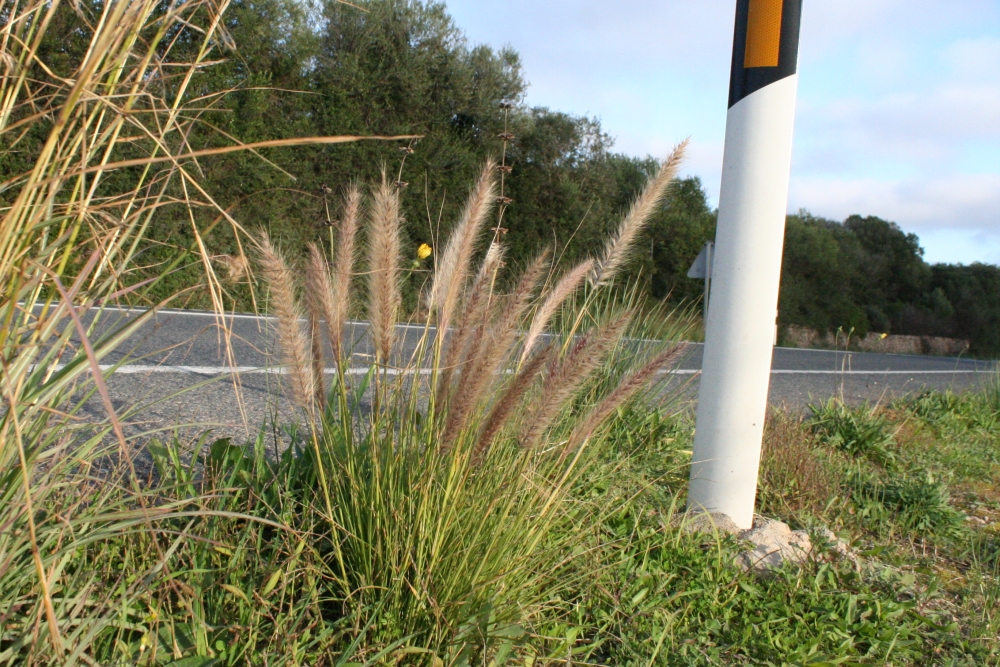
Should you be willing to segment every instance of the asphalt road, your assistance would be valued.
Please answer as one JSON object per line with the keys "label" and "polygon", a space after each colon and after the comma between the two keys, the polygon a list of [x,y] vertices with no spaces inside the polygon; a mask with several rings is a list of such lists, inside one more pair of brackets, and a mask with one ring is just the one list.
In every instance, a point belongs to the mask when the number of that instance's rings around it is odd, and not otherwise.
{"label": "asphalt road", "polygon": [[[194,311],[160,311],[119,349],[101,360],[104,365],[124,363],[108,383],[117,407],[127,413],[130,430],[179,429],[182,435],[211,427],[219,434],[244,437],[269,422],[292,416],[290,405],[280,397],[283,374],[274,371],[277,362],[273,319],[249,315],[227,316],[232,357],[226,357],[227,346],[214,314]],[[962,390],[980,387],[993,373],[992,363],[970,359],[778,348],[774,350],[770,391],[770,403],[794,409],[837,394],[852,403],[884,401],[926,388]],[[684,386],[682,400],[696,400],[702,347],[694,343],[668,386]],[[355,338],[353,364],[361,368],[370,364],[371,350],[365,337],[366,324],[352,323],[349,336]],[[104,333],[139,315],[141,311],[106,310],[97,330]],[[398,334],[401,355],[408,357],[424,329],[401,324]],[[234,389],[233,364],[239,371],[240,401]],[[87,410],[103,411],[93,400]]]}

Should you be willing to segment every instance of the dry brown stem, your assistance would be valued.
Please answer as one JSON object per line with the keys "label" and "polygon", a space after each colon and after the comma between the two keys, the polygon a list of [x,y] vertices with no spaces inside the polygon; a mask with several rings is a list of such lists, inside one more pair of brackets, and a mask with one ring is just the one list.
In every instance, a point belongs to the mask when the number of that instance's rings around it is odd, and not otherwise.
{"label": "dry brown stem", "polygon": [[310,364],[309,343],[299,323],[301,315],[299,311],[292,274],[284,259],[271,242],[267,234],[262,233],[260,243],[260,259],[263,272],[271,292],[271,303],[278,321],[278,335],[284,363],[289,368],[294,402],[307,411],[311,411],[314,386]]}

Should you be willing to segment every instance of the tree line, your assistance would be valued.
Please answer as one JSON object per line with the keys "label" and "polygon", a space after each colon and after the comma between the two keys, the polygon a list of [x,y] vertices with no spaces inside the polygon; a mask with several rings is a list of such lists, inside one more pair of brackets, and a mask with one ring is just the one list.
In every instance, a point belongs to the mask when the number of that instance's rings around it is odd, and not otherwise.
{"label": "tree line", "polygon": [[[341,135],[419,135],[419,139],[264,149],[200,159],[197,166],[207,193],[248,229],[264,229],[293,256],[310,241],[327,241],[339,215],[340,195],[346,184],[387,178],[404,190],[405,245],[415,268],[406,285],[410,306],[415,308],[422,275],[416,249],[444,237],[458,216],[473,177],[489,156],[505,164],[502,215],[496,219],[507,248],[507,262],[522,266],[546,245],[565,263],[573,262],[606,237],[657,162],[617,153],[598,120],[525,104],[526,80],[517,51],[470,44],[440,2],[412,0],[361,0],[349,4],[333,0],[235,0],[225,16],[227,36],[212,45],[221,60],[184,83],[163,72],[163,86],[188,85],[192,106],[181,112],[196,114],[204,131],[177,139],[198,148],[225,145],[227,135],[248,143],[281,138]],[[994,266],[926,265],[916,237],[879,218],[853,216],[840,224],[802,213],[788,217],[779,322],[826,329],[953,336],[970,339],[977,354],[1000,353],[1000,275]],[[715,230],[715,213],[698,178],[676,181],[670,196],[646,229],[627,273],[653,298],[692,303],[701,297],[701,282],[686,277],[686,270]],[[204,242],[219,259],[238,255],[237,240],[228,227],[206,219],[193,224],[186,208],[164,206],[151,224],[151,243],[138,255],[150,273],[171,266],[170,278],[158,288],[169,294],[196,280],[202,269],[193,262],[170,263]],[[99,16],[101,0],[83,0],[61,7],[42,47],[50,62],[78,62],[80,22]],[[32,151],[4,150],[0,173],[3,181],[27,168],[17,158]],[[235,308],[252,307],[249,287],[236,279],[225,288]],[[19,142],[44,141],[47,120],[40,118]],[[188,291],[189,306],[205,305],[204,294]],[[194,227],[214,230],[206,238],[195,239]],[[173,48],[205,48],[188,34],[190,42]],[[107,178],[129,178],[128,169]]]}
{"label": "tree line", "polygon": [[971,265],[927,264],[916,234],[903,232],[895,223],[871,216],[852,215],[842,222],[828,220],[803,212],[787,217],[779,318],[780,323],[809,326],[821,331],[841,330],[861,335],[871,332],[960,338],[970,340],[972,353],[995,356],[1000,351],[1000,267],[977,263]]}

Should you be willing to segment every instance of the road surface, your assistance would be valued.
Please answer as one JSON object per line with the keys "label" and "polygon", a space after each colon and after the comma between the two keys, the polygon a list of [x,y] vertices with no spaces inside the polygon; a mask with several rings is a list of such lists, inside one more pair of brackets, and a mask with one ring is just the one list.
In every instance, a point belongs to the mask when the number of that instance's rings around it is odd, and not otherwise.
{"label": "road surface", "polygon": [[[210,426],[220,434],[242,437],[278,416],[290,417],[288,402],[274,399],[284,379],[276,369],[273,319],[251,315],[226,316],[231,332],[232,358],[228,358],[215,315],[207,312],[166,310],[160,312],[122,347],[104,359],[103,364],[125,363],[108,382],[116,404],[123,411],[136,404],[144,407],[127,415],[132,429],[179,428],[189,434]],[[993,375],[993,363],[969,359],[779,348],[774,349],[769,401],[774,405],[800,408],[811,402],[837,395],[852,403],[885,401],[927,388],[959,391],[978,387]],[[669,386],[685,385],[683,400],[695,400],[697,393],[697,375],[701,363],[702,345],[692,344]],[[352,323],[350,336],[355,337],[353,364],[361,369],[372,361],[363,323]],[[398,333],[403,354],[409,355],[424,329],[401,324]],[[137,310],[106,311],[99,330],[104,332],[141,312]],[[239,371],[243,406],[235,398],[232,361]],[[88,409],[101,412],[101,406],[92,401]]]}

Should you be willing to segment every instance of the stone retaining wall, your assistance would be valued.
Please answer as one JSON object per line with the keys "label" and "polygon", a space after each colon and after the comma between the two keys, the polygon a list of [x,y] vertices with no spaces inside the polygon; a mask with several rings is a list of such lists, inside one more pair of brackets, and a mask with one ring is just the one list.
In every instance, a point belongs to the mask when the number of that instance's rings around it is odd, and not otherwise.
{"label": "stone retaining wall", "polygon": [[969,341],[949,338],[924,336],[889,335],[869,332],[865,337],[849,337],[842,333],[830,332],[823,334],[813,329],[796,325],[789,325],[785,330],[781,340],[781,344],[804,348],[835,349],[849,349],[868,352],[945,356],[957,356],[966,352],[969,347]]}

